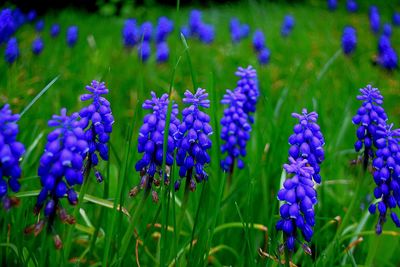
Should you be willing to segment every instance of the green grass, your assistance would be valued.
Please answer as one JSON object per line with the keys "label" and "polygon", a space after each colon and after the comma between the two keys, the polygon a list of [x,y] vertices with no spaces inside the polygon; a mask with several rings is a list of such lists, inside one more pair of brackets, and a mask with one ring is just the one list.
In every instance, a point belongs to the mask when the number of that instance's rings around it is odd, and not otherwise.
{"label": "green grass", "polygon": [[[372,177],[362,173],[361,166],[351,166],[349,162],[357,156],[353,150],[355,129],[350,120],[359,105],[355,98],[359,89],[369,83],[379,88],[385,98],[384,106],[391,121],[400,126],[400,81],[399,72],[389,73],[371,64],[371,60],[376,51],[377,39],[368,31],[368,1],[360,3],[361,12],[349,15],[342,6],[335,13],[327,12],[324,0],[295,5],[249,2],[240,4],[215,6],[204,10],[204,20],[216,26],[216,41],[210,46],[191,39],[187,40],[188,51],[176,30],[168,40],[171,54],[169,63],[156,65],[154,55],[147,64],[140,63],[135,54],[123,50],[120,33],[125,18],[107,17],[70,10],[46,15],[45,49],[39,57],[33,56],[30,49],[35,34],[32,26],[26,25],[17,32],[22,57],[10,68],[0,59],[0,103],[10,103],[14,112],[22,112],[54,78],[59,77],[25,112],[20,121],[19,139],[29,148],[22,162],[23,173],[19,207],[0,214],[0,263],[9,266],[42,266],[58,264],[65,266],[132,266],[138,263],[142,266],[207,266],[277,266],[278,248],[282,238],[273,227],[279,216],[276,194],[279,189],[283,165],[287,160],[288,140],[295,122],[290,113],[300,112],[303,107],[319,112],[319,123],[326,140],[326,159],[321,168],[322,184],[317,188],[319,200],[316,210],[317,221],[312,244],[313,256],[305,255],[301,249],[293,256],[293,263],[303,266],[363,265],[368,266],[399,266],[399,233],[389,218],[382,236],[376,237],[373,230],[378,216],[369,216],[366,210],[374,185]],[[43,151],[48,131],[47,120],[63,106],[70,112],[77,111],[84,105],[77,99],[92,79],[104,80],[110,91],[109,97],[116,122],[111,137],[110,163],[100,165],[106,181],[99,185],[92,174],[86,182],[86,194],[77,210],[63,202],[69,213],[77,214],[75,227],[55,221],[55,229],[63,241],[63,250],[55,250],[51,232],[44,231],[37,237],[22,233],[25,227],[38,221],[32,212],[40,185],[37,175],[38,159]],[[184,190],[175,193],[163,186],[159,190],[160,201],[157,205],[141,193],[135,198],[128,198],[128,191],[140,182],[133,165],[140,156],[136,151],[138,131],[145,113],[140,107],[152,89],[158,93],[169,93],[182,110],[182,97],[185,90],[196,85],[208,90],[211,101],[211,121],[214,131],[208,182],[200,185],[184,204]],[[251,65],[257,69],[261,95],[246,159],[246,169],[235,170],[230,187],[226,186],[227,176],[219,169],[219,123],[224,107],[218,103],[227,88],[233,89],[237,83],[234,74],[237,67]],[[269,66],[260,66],[251,47],[251,38],[236,45],[231,44],[228,29],[229,20],[233,15],[250,24],[252,30],[259,27],[264,31],[272,57]],[[140,21],[150,20],[154,23],[161,14],[174,19],[176,28],[185,24],[190,10],[185,7],[137,7],[132,15]],[[72,50],[66,47],[64,34],[53,41],[48,35],[49,25],[54,22],[60,23],[64,32],[69,24],[79,25],[79,42]],[[348,23],[357,28],[358,46],[354,55],[348,58],[340,52],[341,29]],[[280,23],[287,12],[293,14],[297,22],[292,35],[287,39],[280,38]],[[390,21],[393,4],[380,4],[382,22]],[[394,28],[392,40],[394,48],[400,48],[400,29]],[[349,250],[345,249],[360,237],[361,241]],[[177,171],[173,168],[171,180],[176,180]],[[88,38],[93,38],[95,46],[89,46]],[[260,256],[269,253],[271,258]]]}

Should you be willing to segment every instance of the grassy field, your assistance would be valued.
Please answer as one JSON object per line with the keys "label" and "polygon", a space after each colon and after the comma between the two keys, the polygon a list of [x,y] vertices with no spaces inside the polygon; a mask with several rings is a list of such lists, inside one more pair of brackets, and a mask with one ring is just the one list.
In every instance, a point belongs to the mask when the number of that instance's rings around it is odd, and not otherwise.
{"label": "grassy field", "polygon": [[[21,117],[19,138],[29,150],[22,161],[23,173],[19,207],[0,213],[0,263],[5,266],[52,266],[59,263],[64,266],[130,266],[138,264],[142,266],[279,266],[274,259],[283,237],[275,231],[279,205],[276,194],[280,187],[283,164],[287,162],[288,138],[296,121],[290,116],[304,107],[319,113],[319,123],[326,140],[326,159],[321,167],[322,183],[317,189],[319,201],[316,207],[316,224],[312,244],[313,255],[309,256],[300,249],[293,257],[293,263],[299,266],[357,266],[398,266],[400,233],[389,218],[380,237],[374,231],[378,216],[370,216],[367,209],[373,197],[374,181],[369,173],[363,174],[360,167],[349,163],[358,156],[353,149],[356,128],[350,120],[360,104],[356,99],[358,89],[370,83],[380,89],[385,98],[383,107],[396,128],[400,125],[399,71],[389,73],[372,64],[372,58],[376,54],[377,38],[370,31],[368,21],[368,1],[363,2],[358,13],[348,14],[342,4],[336,12],[328,12],[324,0],[295,5],[251,3],[219,6],[204,9],[204,21],[216,25],[216,41],[209,46],[195,40],[188,40],[192,71],[177,29],[187,23],[189,8],[137,7],[132,15],[140,22],[151,20],[154,24],[159,16],[166,15],[175,21],[175,30],[168,40],[171,53],[169,63],[156,64],[154,54],[145,65],[139,61],[135,52],[130,53],[123,48],[120,34],[125,18],[107,17],[70,10],[45,15],[46,31],[42,34],[46,47],[41,56],[33,56],[30,44],[35,37],[34,26],[25,24],[17,33],[21,52],[21,58],[11,66],[0,60],[0,103],[10,103],[13,112],[21,112],[40,91],[56,77],[60,77],[39,100]],[[71,214],[76,214],[77,224],[72,226],[55,221],[55,230],[63,242],[63,249],[55,250],[51,232],[44,231],[37,237],[24,234],[24,228],[36,222],[33,210],[40,184],[37,174],[38,160],[43,151],[48,131],[47,120],[65,106],[70,112],[79,110],[83,105],[78,98],[93,79],[103,80],[111,91],[109,97],[115,119],[109,163],[99,166],[105,175],[105,182],[98,184],[93,174],[87,181],[85,201],[80,203],[80,211],[65,204]],[[198,86],[208,90],[211,102],[210,115],[214,131],[208,182],[198,186],[194,193],[190,193],[187,208],[182,208],[183,189],[175,194],[162,186],[158,205],[140,195],[135,198],[128,198],[129,190],[139,183],[139,175],[133,167],[140,156],[137,152],[138,130],[146,113],[140,106],[153,90],[159,94],[168,92],[172,85],[172,97],[182,110],[183,92],[187,89],[193,90],[192,74]],[[261,94],[244,169],[234,171],[230,187],[226,185],[227,176],[219,169],[220,153],[219,124],[224,108],[219,102],[227,88],[235,89],[237,80],[234,73],[238,66],[257,68]],[[257,28],[263,29],[271,54],[271,63],[266,66],[259,66],[249,38],[236,45],[231,44],[228,28],[229,20],[234,16],[250,24],[252,32]],[[350,24],[357,29],[358,48],[352,57],[344,57],[339,46],[343,27]],[[296,18],[296,25],[292,35],[285,39],[280,36],[280,23],[288,12]],[[73,24],[79,26],[79,41],[72,50],[65,45],[65,28]],[[381,22],[390,22],[395,5],[380,3]],[[62,35],[53,41],[47,32],[53,22],[61,23]],[[400,52],[400,29],[394,28],[392,45]],[[136,232],[129,243],[122,237],[133,222]],[[124,206],[125,214],[114,208],[117,204]],[[259,249],[272,256],[260,256]],[[128,249],[126,254],[122,253],[125,245]]]}

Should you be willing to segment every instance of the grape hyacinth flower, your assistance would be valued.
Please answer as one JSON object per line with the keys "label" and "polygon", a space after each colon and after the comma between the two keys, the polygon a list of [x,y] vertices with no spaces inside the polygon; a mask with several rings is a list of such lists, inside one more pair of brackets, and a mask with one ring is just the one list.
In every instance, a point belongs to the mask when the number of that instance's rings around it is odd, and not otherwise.
{"label": "grape hyacinth flower", "polygon": [[397,215],[393,209],[400,205],[400,187],[399,183],[400,169],[400,155],[399,157],[400,148],[399,144],[400,138],[400,129],[393,129],[393,124],[389,125],[379,125],[376,130],[376,134],[378,138],[376,142],[377,149],[376,154],[376,158],[374,159],[372,164],[374,169],[373,176],[376,186],[374,190],[374,195],[378,202],[369,206],[369,212],[374,215],[378,209],[379,217],[376,227],[376,232],[378,235],[382,233],[383,225],[386,221],[386,217],[389,213],[392,220],[399,229],[400,227],[400,221]]}
{"label": "grape hyacinth flower", "polygon": [[387,23],[383,25],[383,35],[388,37],[389,38],[391,37],[392,33],[392,28],[390,24],[388,23]]}
{"label": "grape hyacinth flower", "polygon": [[140,30],[140,40],[143,40],[143,42],[150,42],[152,39],[153,31],[153,27],[151,22],[145,22],[141,25]]}
{"label": "grape hyacinth flower", "polygon": [[246,99],[243,106],[244,111],[248,116],[249,121],[251,124],[254,123],[254,119],[252,115],[256,110],[256,106],[258,101],[259,96],[259,92],[257,76],[257,72],[251,65],[246,68],[239,67],[235,73],[236,76],[240,78],[237,83],[237,86],[235,90],[240,92],[245,95]]}
{"label": "grape hyacinth flower", "polygon": [[157,50],[156,53],[156,59],[158,63],[162,63],[168,61],[169,57],[169,48],[167,43],[165,42],[161,42],[156,45]]}
{"label": "grape hyacinth flower", "polygon": [[378,9],[376,6],[371,6],[369,10],[369,19],[371,31],[375,34],[376,34],[379,32],[380,28],[380,17]]}
{"label": "grape hyacinth flower", "polygon": [[342,38],[342,49],[345,55],[349,55],[353,53],[355,51],[357,43],[357,37],[355,28],[354,28],[350,26],[346,26],[343,31]]}
{"label": "grape hyacinth flower", "polygon": [[346,5],[347,10],[349,13],[353,13],[357,12],[358,8],[357,2],[354,0],[347,0]]}
{"label": "grape hyacinth flower", "polygon": [[336,10],[338,5],[337,0],[327,0],[327,4],[328,8],[330,11],[334,11]]}
{"label": "grape hyacinth flower", "polygon": [[38,20],[36,23],[35,28],[37,32],[42,32],[45,26],[44,20],[40,19],[42,20]]}
{"label": "grape hyacinth flower", "polygon": [[32,46],[32,51],[35,55],[39,55],[42,51],[44,47],[44,44],[42,38],[38,37],[33,41]]}
{"label": "grape hyacinth flower", "polygon": [[109,151],[108,144],[114,121],[111,109],[110,102],[103,96],[108,94],[110,92],[106,87],[104,82],[100,82],[93,80],[91,84],[85,87],[89,93],[80,96],[81,101],[86,101],[90,100],[91,102],[88,106],[83,108],[79,113],[81,120],[81,126],[85,131],[85,140],[87,141],[89,149],[85,157],[87,160],[87,165],[84,172],[87,176],[91,168],[93,167],[97,181],[102,183],[103,179],[103,176],[96,168],[99,162],[99,156],[103,161],[108,161],[109,157]]}
{"label": "grape hyacinth flower", "polygon": [[398,12],[394,12],[392,18],[392,22],[394,26],[400,26],[400,13]]}
{"label": "grape hyacinth flower", "polygon": [[0,110],[0,182],[0,199],[2,202],[3,208],[7,210],[12,206],[18,203],[15,198],[10,198],[8,195],[9,190],[14,192],[18,192],[20,188],[20,185],[18,181],[21,175],[21,169],[19,165],[19,161],[25,151],[24,145],[16,140],[19,130],[17,122],[20,117],[18,114],[12,114],[9,104],[5,104]]}
{"label": "grape hyacinth flower", "polygon": [[59,35],[60,31],[60,25],[55,23],[55,24],[52,25],[50,29],[50,33],[51,37],[55,38]]}
{"label": "grape hyacinth flower", "polygon": [[[181,121],[177,118],[178,112],[178,108],[177,104],[172,104],[172,110],[170,116],[170,123],[168,127],[167,150],[164,154],[164,133],[166,126],[167,115],[169,102],[168,94],[163,94],[159,99],[154,92],[151,92],[151,99],[147,100],[143,103],[142,108],[151,112],[144,117],[143,124],[139,130],[138,143],[138,152],[143,154],[142,158],[138,160],[135,166],[136,171],[140,172],[141,179],[139,185],[133,188],[129,194],[134,197],[139,191],[144,189],[148,192],[152,191],[153,201],[158,202],[158,196],[154,187],[158,187],[162,181],[167,185],[170,183],[169,178],[169,168],[174,164],[174,153],[177,142],[175,138]],[[165,157],[166,170],[162,170],[163,158]]]}
{"label": "grape hyacinth flower", "polygon": [[239,43],[240,41],[248,36],[250,32],[250,28],[248,24],[241,24],[239,20],[236,18],[232,18],[229,25],[230,35],[231,33],[231,39],[233,43]]}
{"label": "grape hyacinth flower", "polygon": [[67,29],[67,33],[66,38],[68,46],[71,48],[75,46],[77,42],[78,38],[78,27],[76,26],[71,26]]}
{"label": "grape hyacinth flower", "polygon": [[[78,119],[78,113],[74,113],[70,116],[67,115],[67,110],[63,108],[60,115],[53,115],[51,121],[50,119],[47,126],[55,128],[48,134],[45,149],[40,159],[40,164],[38,170],[38,174],[40,178],[42,189],[38,195],[34,213],[38,214],[44,207],[44,214],[45,218],[40,220],[37,224],[28,227],[24,232],[28,233],[33,231],[35,235],[39,234],[43,228],[46,222],[53,223],[57,213],[61,220],[70,224],[75,222],[74,218],[67,214],[61,203],[60,199],[67,196],[68,202],[72,205],[77,205],[78,197],[73,187],[82,184],[84,179],[82,171],[84,167],[84,156],[89,149],[87,141],[85,139],[85,134]],[[57,248],[61,248],[61,240],[59,245],[56,241]]]}
{"label": "grape hyacinth flower", "polygon": [[258,61],[261,65],[265,65],[269,63],[270,59],[270,50],[267,48],[265,48],[261,50],[258,55]]}
{"label": "grape hyacinth flower", "polygon": [[16,29],[20,28],[24,23],[25,25],[26,20],[26,16],[25,15],[19,8],[16,8],[12,10],[12,15],[14,22],[16,26]]}
{"label": "grape hyacinth flower", "polygon": [[139,59],[143,62],[146,62],[149,58],[151,54],[151,47],[150,42],[144,41],[139,45],[138,50],[138,55]]}
{"label": "grape hyacinth flower", "polygon": [[281,34],[283,37],[287,37],[292,31],[293,27],[294,29],[295,21],[294,17],[290,15],[286,15],[282,24],[281,29]]}
{"label": "grape hyacinth flower", "polygon": [[204,112],[201,109],[210,107],[210,102],[208,99],[208,93],[206,93],[205,89],[198,88],[195,94],[194,94],[188,90],[184,93],[185,97],[182,102],[188,106],[182,112],[183,118],[176,135],[178,141],[177,148],[176,162],[179,167],[179,175],[181,178],[176,181],[174,186],[175,190],[179,190],[183,178],[186,177],[187,188],[193,191],[196,189],[196,184],[208,179],[208,175],[203,168],[210,162],[210,157],[207,151],[211,148],[212,143],[209,137],[213,132],[210,124],[210,117]]}
{"label": "grape hyacinth flower", "polygon": [[320,170],[320,166],[324,160],[325,156],[323,147],[325,143],[324,138],[320,130],[320,127],[317,123],[318,115],[316,112],[312,112],[308,113],[307,109],[303,109],[301,114],[292,113],[292,117],[299,119],[299,123],[295,125],[293,130],[294,132],[289,138],[290,149],[289,150],[289,156],[295,159],[306,159],[308,165],[312,167],[314,171],[312,177],[317,184],[321,182]]}
{"label": "grape hyacinth flower", "polygon": [[357,100],[363,101],[362,105],[358,110],[356,115],[352,118],[353,124],[358,125],[357,134],[357,140],[354,145],[356,152],[359,152],[364,146],[363,159],[363,167],[365,171],[369,164],[369,160],[374,158],[374,146],[376,147],[378,136],[376,132],[379,125],[386,125],[387,116],[382,106],[383,102],[383,97],[380,92],[377,88],[373,88],[370,84],[365,87],[360,89],[361,95],[357,95]]}
{"label": "grape hyacinth flower", "polygon": [[7,43],[7,45],[5,49],[5,60],[10,64],[11,64],[16,61],[16,60],[19,56],[19,50],[17,40],[16,38],[11,38]]}
{"label": "grape hyacinth flower", "polygon": [[200,41],[201,41],[206,44],[209,44],[213,42],[215,37],[215,33],[214,26],[209,24],[201,24],[198,30],[198,34]]}
{"label": "grape hyacinth flower", "polygon": [[174,27],[173,21],[163,16],[158,19],[158,21],[156,29],[155,38],[157,43],[161,43],[166,42],[168,35],[173,31]]}
{"label": "grape hyacinth flower", "polygon": [[9,40],[11,36],[15,33],[17,26],[14,21],[14,18],[13,18],[11,9],[7,8],[1,10],[0,15],[0,44],[5,43]]}
{"label": "grape hyacinth flower", "polygon": [[382,67],[390,71],[395,70],[398,66],[398,57],[396,52],[392,46],[391,43],[390,39],[386,35],[382,35],[379,39],[378,44],[378,52],[377,63]]}
{"label": "grape hyacinth flower", "polygon": [[226,93],[221,101],[221,104],[228,105],[224,111],[224,115],[220,123],[222,126],[220,138],[225,142],[221,147],[221,153],[227,153],[227,155],[221,162],[221,168],[227,172],[232,173],[236,162],[238,169],[244,169],[244,161],[241,159],[246,156],[246,146],[247,142],[250,138],[251,126],[248,119],[248,114],[244,113],[243,107],[247,97],[239,91],[235,91],[227,90]]}
{"label": "grape hyacinth flower", "polygon": [[122,34],[123,42],[124,46],[129,49],[134,47],[137,43],[139,40],[140,33],[136,25],[136,20],[134,19],[127,19],[122,30]]}
{"label": "grape hyacinth flower", "polygon": [[[284,164],[284,168],[289,177],[285,181],[282,189],[279,190],[278,195],[278,200],[284,202],[280,209],[280,214],[281,218],[276,224],[276,229],[283,232],[284,240],[282,247],[282,249],[286,249],[292,254],[295,252],[296,242],[300,243],[302,248],[307,254],[311,254],[311,249],[309,244],[313,235],[313,228],[315,224],[315,218],[314,207],[317,202],[317,193],[314,187],[313,174],[314,176],[314,168],[308,165],[308,160],[299,158],[297,160],[289,156],[289,164]],[[301,237],[297,232],[298,228],[301,231]],[[300,238],[303,237],[304,241]]]}
{"label": "grape hyacinth flower", "polygon": [[27,15],[27,19],[29,22],[33,22],[37,17],[37,12],[34,10],[30,10]]}
{"label": "grape hyacinth flower", "polygon": [[263,33],[260,29],[257,29],[254,34],[253,37],[253,47],[256,52],[261,52],[265,47],[265,37]]}
{"label": "grape hyacinth flower", "polygon": [[201,11],[197,10],[192,10],[190,13],[189,18],[189,22],[188,24],[191,35],[195,35],[199,33],[199,30],[203,23],[202,20],[202,15]]}

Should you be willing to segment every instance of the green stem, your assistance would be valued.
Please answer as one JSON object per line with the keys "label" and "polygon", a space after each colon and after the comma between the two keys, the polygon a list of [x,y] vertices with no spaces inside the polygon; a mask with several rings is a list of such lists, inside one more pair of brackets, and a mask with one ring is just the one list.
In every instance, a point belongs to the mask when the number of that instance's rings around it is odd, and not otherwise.
{"label": "green stem", "polygon": [[[84,198],[84,196],[88,188],[89,181],[88,180],[91,170],[91,162],[90,157],[87,163],[86,170],[86,171],[83,182],[82,188],[79,193],[78,200],[78,202],[74,209],[73,213],[73,217],[77,220],[77,217]],[[72,236],[74,227],[72,225],[68,230],[66,242],[64,257],[65,260],[68,260],[69,255],[71,250],[72,240]]]}
{"label": "green stem", "polygon": [[124,235],[121,243],[120,254],[122,257],[122,259],[125,259],[129,244],[132,237],[135,226],[135,224],[139,216],[150,193],[150,190],[146,190],[144,193],[143,197],[140,202],[138,206],[134,207],[135,211],[133,215],[127,230]]}

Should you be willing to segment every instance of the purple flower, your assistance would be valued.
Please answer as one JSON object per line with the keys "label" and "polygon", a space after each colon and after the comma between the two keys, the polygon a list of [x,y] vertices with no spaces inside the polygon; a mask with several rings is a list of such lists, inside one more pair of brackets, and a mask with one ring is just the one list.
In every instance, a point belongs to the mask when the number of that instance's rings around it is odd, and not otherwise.
{"label": "purple flower", "polygon": [[138,55],[139,59],[143,62],[146,62],[149,58],[151,54],[151,47],[150,42],[144,41],[139,45],[138,50]]}
{"label": "purple flower", "polygon": [[400,154],[399,156],[400,148],[399,144],[400,138],[400,129],[393,130],[393,124],[389,125],[378,125],[376,132],[377,137],[376,144],[377,148],[376,155],[372,164],[374,168],[373,176],[376,186],[374,190],[374,195],[378,202],[370,205],[369,210],[370,214],[375,214],[377,208],[379,213],[379,219],[376,228],[376,232],[378,235],[382,233],[383,225],[386,221],[386,216],[390,213],[392,220],[399,229],[400,227],[400,222],[398,217],[394,210],[400,204],[400,187],[398,178],[400,175]]}
{"label": "purple flower", "polygon": [[213,42],[215,37],[215,33],[214,26],[209,24],[201,24],[198,30],[198,35],[200,40],[204,43],[209,44]]}
{"label": "purple flower", "polygon": [[86,101],[90,100],[91,102],[87,107],[82,108],[79,114],[81,118],[81,128],[85,130],[85,140],[87,141],[89,149],[85,157],[88,161],[85,172],[88,172],[90,168],[94,168],[96,178],[101,183],[103,179],[101,173],[96,168],[99,161],[99,157],[105,161],[108,161],[109,157],[109,150],[108,145],[114,121],[111,109],[110,103],[104,96],[110,92],[106,87],[104,82],[100,82],[93,80],[91,84],[85,87],[89,93],[80,96],[81,101]]}
{"label": "purple flower", "polygon": [[193,34],[198,34],[199,32],[199,30],[203,23],[202,20],[202,15],[201,11],[197,10],[193,10],[190,12],[189,19],[189,29],[192,35]]}
{"label": "purple flower", "polygon": [[158,19],[158,24],[157,24],[155,36],[156,36],[156,41],[157,43],[161,43],[165,42],[169,34],[173,31],[174,27],[173,21],[168,19],[168,18],[163,16]]}
{"label": "purple flower", "polygon": [[67,29],[66,38],[68,46],[72,48],[73,47],[75,46],[78,39],[78,27],[76,26],[71,26]]}
{"label": "purple flower", "polygon": [[256,52],[258,52],[263,51],[261,50],[265,48],[265,37],[263,33],[260,29],[257,29],[254,34],[253,37],[253,47]]}
{"label": "purple flower", "polygon": [[320,169],[320,165],[324,160],[325,156],[323,147],[325,143],[324,138],[320,130],[320,127],[317,123],[318,114],[316,112],[312,112],[308,113],[307,109],[303,109],[301,114],[292,113],[292,117],[299,119],[299,123],[295,125],[293,130],[294,132],[289,138],[290,149],[289,150],[289,156],[295,159],[306,159],[308,165],[314,169],[314,173],[312,176],[313,180],[317,183],[321,183]]}
{"label": "purple flower", "polygon": [[391,44],[391,42],[388,36],[384,35],[383,35],[379,38],[378,45],[378,54],[377,63],[384,68],[390,71],[396,69],[398,66],[398,57],[396,52],[393,48]]}
{"label": "purple flower", "polygon": [[400,13],[398,12],[394,12],[392,18],[392,22],[394,26],[400,26]]}
{"label": "purple flower", "polygon": [[20,116],[17,114],[12,114],[9,104],[5,104],[0,110],[0,182],[0,199],[3,203],[3,207],[7,210],[12,206],[12,200],[7,196],[10,189],[14,192],[18,192],[20,188],[20,185],[18,181],[21,175],[21,169],[19,165],[19,160],[25,152],[24,145],[16,140],[19,130],[17,122]]}
{"label": "purple flower", "polygon": [[247,97],[239,91],[235,91],[227,90],[226,93],[221,101],[221,104],[228,105],[224,111],[224,115],[220,122],[222,126],[220,138],[225,142],[221,147],[221,153],[227,153],[227,155],[221,162],[221,168],[227,172],[232,173],[236,162],[238,168],[241,169],[245,166],[242,158],[246,156],[246,146],[247,142],[250,138],[251,126],[249,122],[248,115],[244,112],[243,107]]}
{"label": "purple flower", "polygon": [[12,14],[16,28],[18,28],[22,26],[26,21],[26,17],[24,13],[18,8],[16,8],[12,10]]}
{"label": "purple flower", "polygon": [[50,29],[50,33],[51,37],[55,38],[56,37],[59,35],[60,31],[60,25],[55,23],[55,24],[52,25]]}
{"label": "purple flower", "polygon": [[347,0],[346,5],[347,10],[350,14],[351,13],[357,12],[358,8],[357,2],[354,0]]}
{"label": "purple flower", "polygon": [[169,48],[167,43],[165,42],[161,42],[156,45],[157,50],[156,53],[156,59],[158,63],[160,63],[168,61],[169,57]]}
{"label": "purple flower", "polygon": [[357,43],[357,37],[355,28],[354,28],[350,26],[346,26],[343,31],[342,38],[342,49],[344,53],[344,54],[349,55],[355,51]]}
{"label": "purple flower", "polygon": [[42,51],[44,47],[44,44],[42,38],[38,37],[33,41],[32,46],[32,51],[35,55],[39,55]]}
{"label": "purple flower", "polygon": [[203,168],[210,162],[210,157],[207,151],[211,148],[212,143],[209,137],[212,133],[212,128],[209,123],[211,117],[201,110],[203,108],[209,108],[210,102],[208,99],[208,95],[204,89],[198,88],[195,94],[194,94],[187,90],[184,95],[186,95],[182,102],[189,106],[182,111],[183,120],[181,124],[179,125],[176,137],[178,141],[177,148],[176,162],[179,167],[179,175],[181,179],[177,180],[175,184],[175,190],[179,189],[182,177],[186,177],[186,182],[191,190],[194,191],[196,187],[196,184],[208,179],[208,175]]}
{"label": "purple flower", "polygon": [[256,110],[256,105],[258,101],[259,96],[259,92],[257,76],[257,72],[251,65],[246,68],[239,67],[235,74],[236,76],[240,78],[237,83],[237,86],[234,91],[238,91],[245,95],[246,99],[244,103],[243,108],[244,112],[248,115],[249,121],[250,123],[254,123],[254,119],[252,115]]}
{"label": "purple flower", "polygon": [[37,214],[44,206],[44,213],[46,220],[53,219],[57,211],[63,221],[66,219],[61,216],[63,214],[60,199],[66,196],[70,204],[75,205],[78,200],[76,192],[74,190],[74,185],[83,183],[83,176],[82,171],[84,167],[84,157],[89,149],[81,124],[77,119],[79,115],[75,112],[70,116],[67,115],[67,110],[63,108],[60,115],[53,115],[51,121],[50,119],[47,126],[55,128],[47,135],[47,143],[43,154],[40,159],[40,164],[38,170],[42,187],[37,199],[35,211]]}
{"label": "purple flower", "polygon": [[140,36],[140,33],[136,25],[136,20],[134,19],[127,19],[122,30],[123,43],[126,48],[132,48],[136,45],[139,40]]}
{"label": "purple flower", "polygon": [[33,22],[37,17],[37,12],[34,10],[30,10],[27,15],[27,19],[29,22]]}
{"label": "purple flower", "polygon": [[336,10],[338,5],[337,0],[327,0],[327,5],[329,10],[332,11]]}
{"label": "purple flower", "polygon": [[11,9],[7,8],[0,10],[0,44],[5,43],[6,43],[15,32],[17,28],[17,25],[15,24]]}
{"label": "purple flower", "polygon": [[364,158],[363,165],[364,169],[367,169],[369,163],[369,159],[374,159],[374,145],[376,148],[376,143],[378,136],[376,132],[379,125],[386,125],[387,116],[382,106],[383,102],[383,97],[380,92],[377,88],[374,88],[370,85],[368,85],[364,88],[360,89],[361,95],[357,95],[357,100],[363,101],[362,105],[358,110],[356,115],[352,118],[353,124],[358,125],[358,128],[356,132],[357,136],[357,140],[354,146],[357,153],[364,147]]}
{"label": "purple flower", "polygon": [[37,32],[42,32],[45,26],[44,20],[40,19],[42,20],[38,20],[36,23],[35,28]]}
{"label": "purple flower", "polygon": [[261,65],[265,65],[269,63],[270,59],[270,50],[267,48],[265,48],[261,50],[258,55],[258,61]]}
{"label": "purple flower", "polygon": [[152,38],[153,32],[153,27],[151,22],[145,22],[141,25],[140,30],[140,39],[144,41],[142,42],[150,42]]}
{"label": "purple flower", "polygon": [[231,33],[231,39],[233,43],[237,43],[248,36],[250,32],[250,28],[248,24],[241,24],[239,20],[236,18],[232,18],[229,25],[230,35]]}
{"label": "purple flower", "polygon": [[[289,156],[289,164],[284,164],[284,168],[289,177],[285,181],[282,189],[280,189],[277,195],[278,199],[284,203],[280,208],[280,214],[281,218],[276,224],[276,229],[283,232],[284,240],[283,246],[288,250],[293,253],[295,249],[296,242],[301,243],[304,250],[309,253],[310,249],[309,244],[313,235],[313,228],[315,224],[315,218],[314,207],[317,202],[317,194],[313,183],[314,168],[308,165],[308,160],[299,158],[295,159]],[[297,234],[297,230],[300,230],[301,236]],[[300,238],[303,237],[304,241]]]}
{"label": "purple flower", "polygon": [[386,37],[390,38],[392,34],[392,28],[390,24],[388,23],[387,23],[383,25],[383,35],[388,36]]}
{"label": "purple flower", "polygon": [[371,6],[369,10],[369,19],[371,31],[376,34],[379,32],[380,28],[380,17],[378,9],[376,6]]}
{"label": "purple flower", "polygon": [[19,56],[19,50],[17,40],[16,38],[11,38],[7,43],[7,45],[5,49],[5,60],[10,64],[12,64]]}
{"label": "purple flower", "polygon": [[281,29],[281,35],[284,37],[288,36],[291,32],[295,24],[295,20],[293,16],[289,15],[286,15],[282,24]]}
{"label": "purple flower", "polygon": [[151,112],[144,117],[143,124],[139,130],[138,145],[138,152],[143,154],[142,158],[136,163],[135,167],[136,171],[140,172],[141,180],[139,185],[140,189],[151,190],[154,186],[158,186],[162,179],[165,184],[169,184],[169,175],[168,171],[164,172],[165,176],[162,177],[163,170],[162,169],[163,159],[165,156],[165,162],[167,166],[172,166],[174,162],[174,153],[177,142],[174,136],[177,134],[180,123],[179,119],[177,119],[178,112],[178,108],[176,104],[172,104],[172,110],[170,118],[170,124],[168,125],[167,150],[165,154],[163,149],[164,143],[164,132],[166,127],[166,123],[169,101],[168,94],[163,94],[159,99],[153,91],[151,93],[152,98],[145,101],[142,106],[142,108]]}

